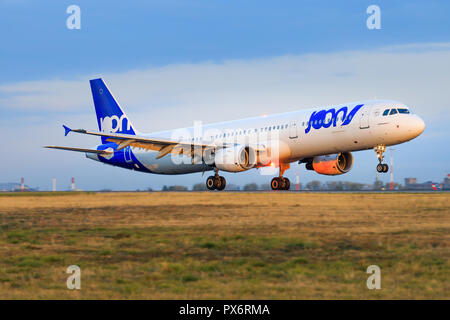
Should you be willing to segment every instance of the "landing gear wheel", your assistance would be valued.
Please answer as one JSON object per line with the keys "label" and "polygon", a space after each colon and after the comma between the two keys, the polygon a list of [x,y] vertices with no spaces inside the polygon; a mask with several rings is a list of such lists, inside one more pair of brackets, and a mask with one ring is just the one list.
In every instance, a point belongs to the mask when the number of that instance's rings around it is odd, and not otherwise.
{"label": "landing gear wheel", "polygon": [[272,190],[289,190],[290,188],[290,181],[288,178],[280,177],[274,177],[271,182],[271,186]]}
{"label": "landing gear wheel", "polygon": [[271,186],[272,190],[279,190],[280,188],[280,178],[278,177],[276,177],[271,180]]}
{"label": "landing gear wheel", "polygon": [[208,190],[215,190],[216,186],[215,188],[215,180],[216,180],[214,176],[211,176],[207,178],[206,182],[206,186]]}
{"label": "landing gear wheel", "polygon": [[279,190],[286,190],[286,182],[285,178],[281,177],[279,179],[280,181]]}
{"label": "landing gear wheel", "polygon": [[219,190],[220,191],[225,189],[226,185],[226,180],[223,176],[219,176],[217,180],[220,180],[220,186],[217,186],[217,190]]}
{"label": "landing gear wheel", "polygon": [[283,178],[284,182],[284,186],[283,190],[289,190],[290,188],[290,180],[287,178]]}
{"label": "landing gear wheel", "polygon": [[381,173],[385,173],[388,172],[389,167],[387,166],[389,165],[385,164],[382,163],[384,158],[384,152],[386,151],[386,147],[383,145],[378,145],[374,147],[374,150],[376,154],[379,161],[379,163],[377,166],[377,172]]}
{"label": "landing gear wheel", "polygon": [[214,179],[214,185],[215,189],[220,190],[222,183],[222,182],[219,176],[216,176]]}

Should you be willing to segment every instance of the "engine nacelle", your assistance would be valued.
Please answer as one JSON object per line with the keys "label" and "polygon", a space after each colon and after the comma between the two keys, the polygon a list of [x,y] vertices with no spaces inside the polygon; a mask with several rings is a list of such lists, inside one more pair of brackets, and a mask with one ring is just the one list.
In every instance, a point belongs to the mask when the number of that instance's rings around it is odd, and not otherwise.
{"label": "engine nacelle", "polygon": [[216,167],[220,170],[231,172],[239,172],[248,170],[252,168],[256,165],[256,151],[252,148],[248,146],[238,145],[238,146],[217,150],[214,157],[214,162]]}
{"label": "engine nacelle", "polygon": [[311,162],[307,163],[306,166],[307,169],[316,171],[317,173],[325,175],[338,175],[346,173],[352,168],[353,162],[353,155],[349,152],[342,153],[320,156],[314,157]]}

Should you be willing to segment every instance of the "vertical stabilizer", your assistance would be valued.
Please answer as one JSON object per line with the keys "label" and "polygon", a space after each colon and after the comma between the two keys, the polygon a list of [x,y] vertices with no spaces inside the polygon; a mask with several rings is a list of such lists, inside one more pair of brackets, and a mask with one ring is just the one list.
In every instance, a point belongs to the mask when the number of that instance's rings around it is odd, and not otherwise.
{"label": "vertical stabilizer", "polygon": [[[90,80],[91,89],[96,112],[98,125],[101,132],[110,133],[118,133],[135,135],[136,131],[130,121],[109,90],[103,80],[100,78],[96,79]],[[102,137],[102,143],[105,143],[105,137]]]}

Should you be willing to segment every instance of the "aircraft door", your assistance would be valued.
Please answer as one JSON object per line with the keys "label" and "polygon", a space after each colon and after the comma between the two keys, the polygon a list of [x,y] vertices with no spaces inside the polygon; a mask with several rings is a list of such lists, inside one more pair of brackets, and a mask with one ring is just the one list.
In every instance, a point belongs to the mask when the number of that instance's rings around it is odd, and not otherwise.
{"label": "aircraft door", "polygon": [[296,121],[294,121],[290,124],[289,131],[289,138],[294,139],[294,138],[298,138],[297,128],[297,124]]}
{"label": "aircraft door", "polygon": [[124,149],[124,153],[125,161],[128,162],[132,162],[131,149],[131,147],[129,146]]}
{"label": "aircraft door", "polygon": [[361,107],[360,125],[360,129],[365,129],[370,127],[369,123],[370,107],[366,106],[365,105],[362,109]]}

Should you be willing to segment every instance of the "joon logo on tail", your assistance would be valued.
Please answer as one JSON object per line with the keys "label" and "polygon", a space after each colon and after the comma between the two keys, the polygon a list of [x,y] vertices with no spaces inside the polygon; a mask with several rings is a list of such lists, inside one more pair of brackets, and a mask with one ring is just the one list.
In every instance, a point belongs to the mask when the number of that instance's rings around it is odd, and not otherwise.
{"label": "joon logo on tail", "polygon": [[336,111],[335,108],[332,108],[327,110],[323,110],[316,112],[316,111],[312,113],[308,122],[307,128],[305,130],[305,134],[310,133],[311,128],[318,129],[323,128],[321,127],[327,128],[331,126],[336,127],[338,119],[343,119],[343,123],[339,126],[344,126],[349,124],[352,120],[357,112],[364,104],[360,104],[355,106],[349,113],[347,108],[349,107],[345,106]]}
{"label": "joon logo on tail", "polygon": [[122,114],[120,118],[116,115],[113,115],[109,117],[108,116],[101,118],[100,119],[100,129],[102,132],[109,133],[114,133],[118,132],[123,133],[129,133],[130,130],[131,132],[131,124],[125,114]]}

